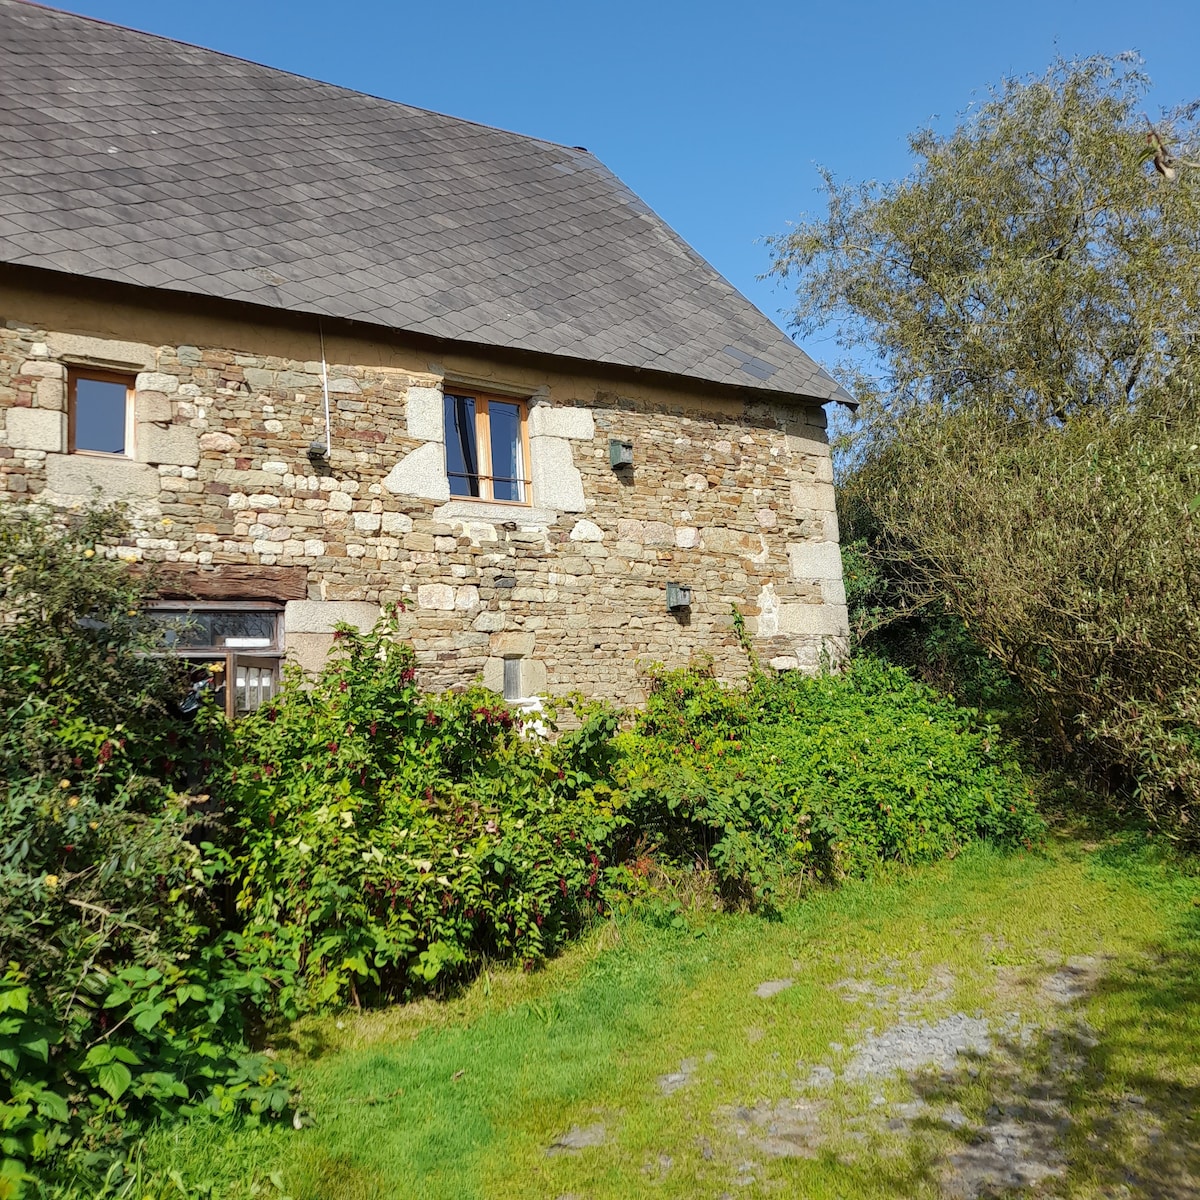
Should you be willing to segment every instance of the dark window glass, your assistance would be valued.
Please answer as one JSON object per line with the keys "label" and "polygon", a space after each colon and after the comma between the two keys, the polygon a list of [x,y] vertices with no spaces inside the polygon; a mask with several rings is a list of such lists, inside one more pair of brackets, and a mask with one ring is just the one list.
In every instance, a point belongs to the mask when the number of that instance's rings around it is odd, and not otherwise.
{"label": "dark window glass", "polygon": [[164,626],[164,646],[172,650],[225,649],[264,649],[276,646],[277,613],[260,611],[225,611],[213,610],[173,611],[160,610],[150,615]]}
{"label": "dark window glass", "polygon": [[524,500],[522,439],[521,435],[520,406],[490,400],[488,411],[492,463],[493,497],[497,500],[520,502]]}
{"label": "dark window glass", "polygon": [[479,497],[479,469],[475,419],[475,403],[474,398],[445,394],[444,401],[447,470],[451,495]]}
{"label": "dark window glass", "polygon": [[126,413],[128,389],[124,383],[79,377],[75,380],[74,449],[115,454],[126,454]]}

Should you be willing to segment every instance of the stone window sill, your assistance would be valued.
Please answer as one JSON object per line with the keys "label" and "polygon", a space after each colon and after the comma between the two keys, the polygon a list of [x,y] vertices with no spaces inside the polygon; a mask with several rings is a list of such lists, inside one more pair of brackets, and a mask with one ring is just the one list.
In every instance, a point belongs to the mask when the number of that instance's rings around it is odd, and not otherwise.
{"label": "stone window sill", "polygon": [[460,519],[485,521],[494,524],[514,523],[522,527],[546,527],[555,523],[559,517],[556,511],[525,505],[491,501],[453,499],[436,508],[433,515],[435,520],[447,520]]}

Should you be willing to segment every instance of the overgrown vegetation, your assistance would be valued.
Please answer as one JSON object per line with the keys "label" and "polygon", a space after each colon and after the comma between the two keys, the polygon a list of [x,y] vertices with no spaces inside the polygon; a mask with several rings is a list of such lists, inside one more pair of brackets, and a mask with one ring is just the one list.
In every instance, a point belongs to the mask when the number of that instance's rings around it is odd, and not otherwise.
{"label": "overgrown vegetation", "polygon": [[234,939],[238,957],[268,989],[259,999],[264,1008],[287,1016],[328,1004],[404,998],[457,980],[494,958],[538,962],[604,909],[603,868],[621,807],[613,791],[615,712],[596,705],[577,728],[552,742],[530,732],[523,718],[488,691],[426,696],[418,690],[413,649],[396,640],[396,620],[389,615],[367,636],[345,628],[324,673],[311,685],[297,671],[270,704],[237,725],[224,790],[239,835],[236,867],[240,928]]}
{"label": "overgrown vegetation", "polygon": [[[1036,855],[971,846],[953,860],[820,890],[768,922],[746,914],[684,910],[678,928],[659,919],[610,921],[538,973],[495,969],[446,1002],[302,1021],[289,1056],[315,1120],[301,1133],[190,1124],[156,1131],[147,1150],[147,1169],[172,1164],[225,1200],[244,1200],[274,1172],[293,1200],[366,1200],[394,1194],[396,1180],[420,1200],[524,1200],[531,1195],[595,1197],[801,1196],[815,1200],[940,1200],[956,1181],[947,1161],[965,1152],[996,1153],[980,1130],[997,1121],[1019,1149],[1003,1163],[1046,1148],[1019,1135],[1063,1128],[1066,1175],[1042,1190],[1079,1200],[1125,1195],[1140,1200],[1187,1197],[1200,1166],[1198,1139],[1200,926],[1196,884],[1163,858],[1161,839],[1128,836],[1104,846],[1057,839]],[[802,1087],[818,1065],[842,1075],[870,1027],[880,1034],[902,1020],[921,1029],[959,1011],[984,1018],[998,1031],[992,1055],[966,1057],[950,1080],[940,1069],[860,1082],[838,1077],[814,1093]],[[1048,1005],[1042,984],[1078,957],[1095,962],[1101,977],[1068,1009]],[[782,1125],[793,1114],[793,1154],[764,1151],[768,1127],[737,1119],[776,1106]],[[604,1129],[603,1145],[547,1154],[568,1130]],[[754,994],[763,981],[787,979],[793,984],[768,1000]],[[1005,1039],[1013,1011],[1038,1033]],[[666,1096],[660,1080],[685,1076],[680,1064],[692,1064],[685,1081]],[[817,1109],[811,1128],[795,1132],[795,1122]]]}
{"label": "overgrown vegetation", "polygon": [[[232,729],[210,704],[187,720],[174,705],[185,683],[141,612],[147,581],[109,551],[125,532],[119,512],[95,510],[67,519],[27,506],[0,509],[0,1198],[203,1194],[143,1147],[188,1117],[199,1145],[280,1144],[305,1124],[296,1089],[270,1046],[296,1017],[456,991],[501,963],[531,970],[607,914],[720,940],[696,910],[724,910],[743,931],[755,913],[789,917],[808,937],[821,921],[786,903],[809,887],[957,857],[974,842],[1033,849],[1044,832],[1011,742],[1084,768],[1190,846],[1200,831],[1200,409],[1196,315],[1200,310],[1200,169],[1154,177],[1148,153],[1196,141],[1195,107],[1162,118],[1148,143],[1137,105],[1146,81],[1127,62],[1058,63],[1043,79],[1007,83],[948,137],[918,133],[912,177],[882,190],[829,184],[830,214],[775,242],[777,272],[803,276],[798,321],[841,321],[846,339],[878,354],[881,378],[859,380],[863,418],[843,446],[847,581],[857,640],[926,677],[860,654],[842,675],[811,679],[752,670],[745,687],[722,686],[707,666],[651,671],[649,701],[638,714],[575,701],[560,734],[552,711],[531,722],[485,691],[423,695],[393,613],[367,635],[345,627],[320,677],[290,676],[275,698]],[[956,924],[986,919],[979,947],[1036,956],[1080,941],[1063,885],[1087,889],[1090,877],[1060,860],[1032,941],[1022,923],[1032,855],[1018,867],[990,858],[995,894],[957,898]],[[717,973],[700,950],[669,980],[620,962],[604,1007],[590,993],[567,1007],[573,1035],[605,1048],[634,1018],[664,1038],[629,979],[682,989]],[[348,1153],[335,1137],[312,1150],[297,1176],[311,1194],[336,1194]],[[918,956],[929,940],[874,921],[877,880],[842,903],[891,954],[897,936]],[[363,1112],[427,1088],[426,1062],[367,1089]],[[704,1049],[691,1001],[671,1007],[677,1052]],[[1186,995],[1195,941],[1155,933]],[[467,1069],[453,1056],[479,1052],[461,1039],[439,1058],[438,1103]],[[1114,868],[1101,888],[1146,921],[1146,899]],[[1171,1088],[1196,1085],[1165,1048],[1151,1065]],[[556,1076],[555,1107],[583,1104],[581,1087]],[[1142,950],[1114,921],[1108,940],[1126,939],[1134,979]],[[1173,1021],[1183,1006],[1129,986]],[[920,911],[927,930],[948,912],[939,895]],[[805,954],[803,938],[777,943],[783,964]],[[682,1187],[714,1178],[702,1154]],[[497,1068],[484,1107],[509,1097]],[[927,1189],[935,1184],[918,1170],[895,1184]],[[765,1056],[744,1086],[773,1077]],[[633,1102],[600,1087],[613,1112]],[[612,1018],[599,1035],[589,1005]],[[495,1173],[497,1196],[519,1186]],[[1172,876],[1172,903],[1191,886]],[[441,1163],[453,1187],[468,1176]]]}
{"label": "overgrown vegetation", "polygon": [[886,186],[827,184],[829,213],[774,241],[776,273],[799,278],[798,325],[836,324],[845,343],[873,356],[878,373],[858,377],[861,417],[844,441],[840,504],[855,629],[862,645],[885,651],[991,711],[1054,765],[1069,765],[1116,798],[1136,796],[1149,819],[1189,845],[1200,836],[1200,662],[1193,651],[1200,628],[1200,401],[1197,388],[1200,282],[1200,171],[1184,166],[1160,176],[1149,161],[1163,143],[1190,161],[1197,138],[1196,104],[1165,115],[1151,128],[1140,108],[1147,81],[1129,60],[1058,62],[1041,79],[1005,81],[946,137],[924,129],[910,139],[915,166],[908,178]]}
{"label": "overgrown vegetation", "polygon": [[63,523],[36,509],[0,508],[0,597],[7,636],[0,644],[3,770],[0,821],[0,1121],[1,1195],[151,1194],[159,1186],[136,1165],[139,1140],[153,1123],[203,1112],[222,1120],[304,1119],[283,1069],[271,1055],[250,1048],[282,1020],[347,1004],[375,1004],[450,989],[497,961],[533,967],[614,907],[678,914],[680,894],[708,895],[711,905],[773,911],[807,881],[867,873],[883,862],[917,863],[953,853],[975,838],[1030,845],[1041,829],[1022,776],[987,726],[895,670],[862,662],[844,676],[812,680],[755,673],[744,688],[723,687],[705,666],[653,674],[651,702],[618,733],[621,714],[603,704],[575,702],[569,729],[554,736],[552,713],[533,726],[486,691],[422,695],[411,647],[397,640],[394,613],[367,635],[345,627],[320,677],[290,676],[277,696],[231,729],[211,704],[188,722],[172,703],[185,686],[172,659],[155,655],[154,627],[140,614],[146,581],[104,549],[124,532],[119,513],[95,510]]}
{"label": "overgrown vegetation", "polygon": [[659,846],[673,863],[696,862],[713,871],[726,894],[769,904],[781,888],[801,877],[833,880],[866,872],[878,862],[918,863],[956,852],[967,841],[984,836],[1014,846],[1040,840],[1042,827],[1021,772],[996,731],[895,668],[863,658],[839,676],[808,677],[755,673],[747,689],[726,689],[704,668],[655,673],[649,700],[622,745],[628,766],[629,826],[643,841],[643,854]]}
{"label": "overgrown vegetation", "polygon": [[131,1136],[151,1121],[200,1109],[251,1117],[288,1108],[289,1092],[275,1065],[246,1046],[242,1004],[248,992],[242,977],[227,970],[220,950],[219,887],[228,864],[205,796],[190,789],[222,754],[222,725],[208,718],[189,728],[173,716],[170,701],[181,689],[176,663],[153,655],[154,629],[139,611],[144,585],[104,548],[124,531],[119,513],[90,510],[65,529],[37,508],[3,506],[0,514],[0,970],[0,1197],[22,1196],[33,1178],[78,1185],[88,1195],[102,1176],[119,1184]]}

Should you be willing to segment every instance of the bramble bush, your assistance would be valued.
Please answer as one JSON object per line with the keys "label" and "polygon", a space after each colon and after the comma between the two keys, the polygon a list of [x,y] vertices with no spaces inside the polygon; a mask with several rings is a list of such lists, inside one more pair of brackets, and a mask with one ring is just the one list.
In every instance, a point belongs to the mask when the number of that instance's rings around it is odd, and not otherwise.
{"label": "bramble bush", "polygon": [[401,998],[460,979],[489,959],[541,960],[604,908],[600,876],[610,840],[621,818],[611,779],[616,712],[593,704],[578,728],[552,741],[528,734],[525,718],[483,689],[425,697],[416,686],[414,650],[397,639],[396,619],[390,613],[367,635],[343,626],[326,667],[315,680],[293,672],[273,701],[236,726],[234,764],[224,788],[240,834],[237,868],[242,929],[233,937],[237,958],[265,989],[258,998],[263,1009],[289,1015],[324,1005]]}

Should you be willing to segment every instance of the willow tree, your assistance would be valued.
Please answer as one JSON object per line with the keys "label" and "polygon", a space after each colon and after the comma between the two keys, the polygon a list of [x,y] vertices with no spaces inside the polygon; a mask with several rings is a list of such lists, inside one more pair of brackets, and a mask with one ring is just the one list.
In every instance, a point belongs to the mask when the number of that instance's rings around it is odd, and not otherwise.
{"label": "willow tree", "polygon": [[1171,180],[1154,170],[1155,138],[1184,150],[1196,140],[1195,104],[1150,122],[1141,109],[1148,80],[1129,62],[1097,58],[1056,64],[1040,79],[1005,81],[945,136],[924,128],[908,140],[916,164],[908,178],[891,184],[842,184],[826,173],[827,214],[770,240],[774,274],[799,283],[793,321],[803,331],[834,324],[844,345],[865,348],[878,357],[885,409],[933,407],[937,410],[984,404],[1038,421],[1067,419],[1085,407],[1124,406],[1170,377],[1193,351],[1200,299],[1200,169],[1171,165]]}
{"label": "willow tree", "polygon": [[883,618],[935,607],[953,614],[1026,690],[1056,751],[1084,754],[1134,787],[1153,816],[1188,834],[1200,826],[1200,208],[1196,104],[1150,118],[1143,109],[1148,82],[1131,60],[1058,61],[1040,78],[1005,81],[965,113],[949,134],[924,128],[909,139],[915,166],[906,178],[889,184],[841,183],[826,174],[827,212],[771,240],[774,273],[797,283],[794,319],[798,329],[829,328],[871,368],[857,379],[863,409],[849,439],[841,502],[847,538],[866,552],[885,601]]}

